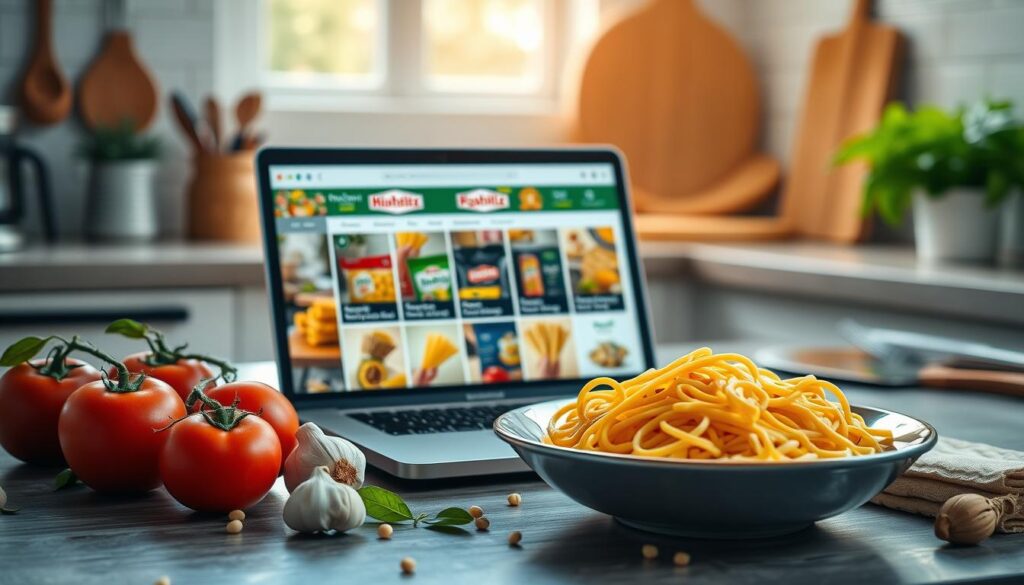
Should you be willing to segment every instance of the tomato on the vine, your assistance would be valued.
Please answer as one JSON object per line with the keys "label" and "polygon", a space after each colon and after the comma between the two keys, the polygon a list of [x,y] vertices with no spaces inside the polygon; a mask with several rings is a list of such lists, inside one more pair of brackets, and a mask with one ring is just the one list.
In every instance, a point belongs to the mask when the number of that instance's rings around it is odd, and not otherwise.
{"label": "tomato on the vine", "polygon": [[168,433],[157,431],[187,414],[184,403],[171,386],[158,379],[131,375],[128,381],[99,381],[86,384],[70,395],[63,408],[58,425],[60,444],[69,467],[83,483],[97,491],[117,493],[134,493],[147,491],[160,486],[159,457]]}
{"label": "tomato on the vine", "polygon": [[299,419],[295,409],[287,397],[272,387],[259,382],[246,381],[228,383],[209,390],[206,395],[224,405],[234,405],[241,409],[255,413],[262,419],[269,423],[277,435],[281,444],[282,456],[282,472],[284,461],[297,444],[296,435],[299,425]]}
{"label": "tomato on the vine", "polygon": [[[118,334],[133,339],[144,340],[150,350],[126,356],[123,360],[129,371],[135,373],[143,373],[166,382],[174,388],[184,402],[195,388],[201,380],[215,378],[211,365],[218,367],[220,376],[226,381],[233,381],[236,373],[235,368],[227,361],[203,354],[187,352],[187,344],[170,346],[162,332],[147,325],[130,319],[118,319],[106,328],[106,333]],[[108,374],[113,378],[117,376],[116,368],[112,368]]]}
{"label": "tomato on the vine", "polygon": [[259,502],[270,490],[277,479],[282,459],[281,445],[274,430],[268,422],[246,411],[217,404],[212,409],[193,414],[175,423],[166,433],[168,437],[162,451],[159,464],[160,476],[167,490],[178,502],[197,511],[222,512],[247,508]]}
{"label": "tomato on the vine", "polygon": [[[201,380],[215,378],[215,373],[205,362],[198,359],[184,358],[165,364],[154,365],[154,354],[145,351],[129,355],[123,358],[123,362],[131,373],[142,373],[165,382],[177,392],[182,401],[186,400],[191,391]],[[116,368],[111,368],[108,374],[111,378],[116,378],[117,374]]]}
{"label": "tomato on the vine", "polygon": [[58,464],[64,461],[58,437],[58,422],[62,408],[68,397],[81,386],[101,379],[100,371],[83,361],[58,355],[53,357],[25,362],[10,368],[0,379],[0,445],[14,457],[30,464]]}

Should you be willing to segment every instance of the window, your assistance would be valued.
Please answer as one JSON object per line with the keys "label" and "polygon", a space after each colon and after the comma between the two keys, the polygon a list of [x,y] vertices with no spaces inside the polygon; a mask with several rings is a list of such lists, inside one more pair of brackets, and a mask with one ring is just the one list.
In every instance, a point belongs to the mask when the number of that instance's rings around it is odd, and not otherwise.
{"label": "window", "polygon": [[428,86],[439,91],[449,90],[482,91],[494,90],[517,91],[532,91],[539,88],[543,79],[543,57],[545,24],[543,0],[425,0],[423,6],[423,75]]}
{"label": "window", "polygon": [[276,84],[286,85],[371,86],[378,84],[383,72],[382,51],[376,40],[382,36],[381,7],[376,0],[269,0],[265,3],[266,17],[266,40],[265,69]]}
{"label": "window", "polygon": [[[454,110],[467,103],[551,103],[557,98],[559,80],[569,53],[594,32],[599,0],[261,0],[257,3],[233,2],[220,14],[239,43],[226,43],[221,55],[233,49],[243,56],[226,58],[252,61],[230,73],[242,84],[244,76],[266,88],[273,109],[275,103],[286,109],[330,108],[339,110],[360,102],[376,108],[384,104],[411,110],[425,104],[441,104]],[[240,23],[253,23],[251,34]]]}

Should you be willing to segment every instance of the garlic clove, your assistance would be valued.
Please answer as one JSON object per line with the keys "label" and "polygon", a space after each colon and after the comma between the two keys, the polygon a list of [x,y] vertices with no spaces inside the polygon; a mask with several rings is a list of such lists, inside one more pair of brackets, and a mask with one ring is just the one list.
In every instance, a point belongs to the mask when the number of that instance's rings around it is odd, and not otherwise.
{"label": "garlic clove", "polygon": [[948,499],[941,507],[936,517],[935,524],[935,533],[938,538],[956,544],[973,545],[981,542],[993,534],[1001,515],[1001,509],[991,500],[979,494],[968,493],[954,496]]}
{"label": "garlic clove", "polygon": [[5,492],[1,486],[0,488],[0,509],[4,508],[6,506],[7,500],[7,496]]}
{"label": "garlic clove", "polygon": [[348,485],[335,481],[327,467],[321,466],[314,469],[311,477],[295,488],[286,502],[282,514],[286,525],[297,531],[307,533],[333,531],[344,532],[360,526],[365,522],[366,514],[365,506],[357,491]]}
{"label": "garlic clove", "polygon": [[327,466],[330,475],[335,481],[357,489],[361,487],[364,481],[366,461],[364,455],[354,444],[340,437],[328,436],[314,423],[305,423],[296,432],[297,445],[285,461],[284,470],[285,485],[290,492],[310,477],[314,469],[321,466]]}

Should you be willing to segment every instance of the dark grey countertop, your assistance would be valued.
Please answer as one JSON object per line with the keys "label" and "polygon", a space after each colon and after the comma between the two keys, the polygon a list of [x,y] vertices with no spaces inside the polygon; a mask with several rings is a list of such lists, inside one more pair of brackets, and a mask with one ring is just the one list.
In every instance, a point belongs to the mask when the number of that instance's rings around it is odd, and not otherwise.
{"label": "dark grey countertop", "polygon": [[[800,241],[732,244],[681,242],[641,242],[640,250],[648,275],[653,279],[683,278],[726,287],[874,305],[892,309],[922,311],[1010,325],[1024,323],[1024,269],[965,265],[920,265],[910,248],[887,246],[848,246]],[[259,247],[171,241],[136,245],[110,245],[64,244],[32,247],[24,251],[0,255],[0,293],[97,289],[110,288],[116,276],[119,288],[262,287],[264,283],[262,252]]]}
{"label": "dark grey countertop", "polygon": [[[378,541],[372,524],[335,538],[296,535],[282,524],[281,511],[286,494],[280,482],[263,502],[249,511],[243,534],[235,537],[223,533],[224,518],[194,514],[176,504],[162,489],[134,499],[98,497],[83,486],[55,494],[52,489],[53,470],[20,466],[5,454],[0,454],[0,480],[10,495],[10,505],[24,509],[18,515],[0,517],[0,583],[148,584],[165,574],[175,583],[501,583],[514,584],[560,582],[615,583],[769,583],[808,584],[1024,582],[1024,534],[995,536],[976,548],[951,547],[933,537],[931,520],[868,504],[789,536],[753,541],[708,541],[675,539],[638,532],[572,502],[531,475],[420,483],[401,481],[371,470],[367,481],[400,492],[414,509],[438,510],[448,506],[482,505],[493,523],[488,533],[469,531],[446,534],[408,527],[398,528],[392,541]],[[943,434],[1024,450],[1024,433],[1020,433],[1021,400],[1000,396],[918,388],[886,389],[850,386],[846,389],[853,402],[900,411],[929,421]],[[416,558],[418,573],[409,579],[399,575],[398,564],[404,555]],[[246,370],[245,376],[273,380],[274,366],[260,363]],[[693,561],[689,568],[675,568],[668,559],[677,549],[691,553]],[[663,552],[658,561],[643,561],[639,549],[650,542]],[[523,531],[522,548],[509,548],[505,540],[511,530]],[[506,507],[505,496],[514,490],[524,495],[521,508]],[[662,362],[691,348],[674,346],[661,348]],[[751,344],[712,344],[717,351],[754,349]]]}

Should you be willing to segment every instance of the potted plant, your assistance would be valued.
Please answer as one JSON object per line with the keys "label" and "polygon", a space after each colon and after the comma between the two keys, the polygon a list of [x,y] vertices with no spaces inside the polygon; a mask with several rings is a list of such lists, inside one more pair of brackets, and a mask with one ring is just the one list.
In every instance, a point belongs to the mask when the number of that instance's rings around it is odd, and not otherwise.
{"label": "potted plant", "polygon": [[142,241],[155,239],[159,233],[155,183],[160,145],[156,138],[136,134],[131,123],[124,123],[116,127],[96,129],[80,147],[80,153],[92,163],[90,173],[86,211],[85,233],[88,238],[99,240],[129,240]]}
{"label": "potted plant", "polygon": [[866,135],[855,137],[843,145],[836,157],[837,165],[856,160],[865,160],[869,168],[864,191],[864,213],[876,210],[888,223],[897,224],[913,205],[915,238],[919,258],[926,261],[955,260],[985,261],[994,258],[997,243],[1000,205],[1008,196],[1024,184],[1024,125],[1014,118],[1011,102],[983,101],[950,113],[935,106],[924,106],[912,112],[897,102],[888,106],[878,127]]}

